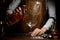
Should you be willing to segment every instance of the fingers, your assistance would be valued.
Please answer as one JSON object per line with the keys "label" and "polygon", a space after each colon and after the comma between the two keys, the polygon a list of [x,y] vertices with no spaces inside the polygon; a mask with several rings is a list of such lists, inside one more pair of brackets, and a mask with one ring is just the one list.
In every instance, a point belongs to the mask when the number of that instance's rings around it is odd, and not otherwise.
{"label": "fingers", "polygon": [[21,12],[22,11],[21,7],[18,7],[16,10],[16,12]]}
{"label": "fingers", "polygon": [[40,29],[38,28],[36,28],[31,34],[31,36],[41,35],[46,32],[46,29],[44,27]]}
{"label": "fingers", "polygon": [[21,7],[17,8],[21,11]]}
{"label": "fingers", "polygon": [[31,36],[35,36],[39,34],[40,33],[40,29],[36,28],[31,34]]}
{"label": "fingers", "polygon": [[21,7],[18,7],[16,10],[16,12],[20,12],[22,10]]}
{"label": "fingers", "polygon": [[16,8],[16,9],[13,13],[22,15],[22,11],[21,7],[20,7]]}
{"label": "fingers", "polygon": [[16,9],[16,12],[19,12],[19,9]]}
{"label": "fingers", "polygon": [[18,9],[20,12],[19,12],[21,16],[22,14],[22,10],[20,6]]}

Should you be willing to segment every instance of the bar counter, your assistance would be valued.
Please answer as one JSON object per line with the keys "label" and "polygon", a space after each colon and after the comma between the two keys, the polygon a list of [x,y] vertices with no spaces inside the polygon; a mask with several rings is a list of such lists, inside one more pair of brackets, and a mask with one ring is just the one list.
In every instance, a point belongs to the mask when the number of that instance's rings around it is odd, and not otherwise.
{"label": "bar counter", "polygon": [[38,39],[28,38],[16,37],[8,37],[10,38],[7,37],[2,40],[60,40],[60,39]]}
{"label": "bar counter", "polygon": [[5,37],[4,35],[3,40],[60,40],[59,38],[54,38],[56,39],[50,38],[45,37],[45,38],[41,36],[37,36],[33,37],[27,34],[5,34]]}

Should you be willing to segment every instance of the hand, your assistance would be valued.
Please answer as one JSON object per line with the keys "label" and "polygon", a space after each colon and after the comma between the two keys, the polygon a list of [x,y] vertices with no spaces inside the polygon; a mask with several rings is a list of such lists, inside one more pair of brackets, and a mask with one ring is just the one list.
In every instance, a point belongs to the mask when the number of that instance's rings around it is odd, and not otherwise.
{"label": "hand", "polygon": [[40,28],[36,28],[31,34],[31,36],[33,36],[40,35],[46,32],[46,28],[42,27],[44,28],[38,29]]}
{"label": "hand", "polygon": [[6,17],[6,20],[8,21],[6,21],[8,25],[12,25],[20,21],[23,17],[23,15],[21,7],[17,7],[19,8],[15,8],[17,9],[15,10],[14,11],[12,14],[8,14]]}
{"label": "hand", "polygon": [[21,16],[22,15],[23,15],[21,7],[17,7],[19,8],[15,8],[17,9],[13,12],[16,14]]}

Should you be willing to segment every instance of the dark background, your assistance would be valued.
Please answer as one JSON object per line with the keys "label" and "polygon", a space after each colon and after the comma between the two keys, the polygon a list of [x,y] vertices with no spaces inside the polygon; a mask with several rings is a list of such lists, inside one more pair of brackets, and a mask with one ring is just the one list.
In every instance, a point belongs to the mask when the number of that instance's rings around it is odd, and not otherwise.
{"label": "dark background", "polygon": [[55,2],[56,6],[56,11],[57,21],[56,19],[57,23],[57,27],[60,35],[60,4],[59,6],[60,2],[60,1],[57,1]]}

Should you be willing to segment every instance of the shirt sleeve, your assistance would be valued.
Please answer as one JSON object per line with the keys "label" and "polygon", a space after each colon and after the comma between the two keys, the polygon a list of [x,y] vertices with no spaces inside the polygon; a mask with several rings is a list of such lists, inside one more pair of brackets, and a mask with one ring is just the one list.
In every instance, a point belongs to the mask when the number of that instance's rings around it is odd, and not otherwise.
{"label": "shirt sleeve", "polygon": [[7,10],[7,13],[12,14],[16,7],[20,4],[21,0],[13,0],[10,4]]}
{"label": "shirt sleeve", "polygon": [[[49,30],[50,27],[53,25],[54,19],[56,19],[56,14],[55,14],[55,3],[51,1],[47,1],[47,6],[49,10],[49,18],[46,23],[43,27],[45,27],[46,29]],[[50,18],[50,17],[53,17],[53,18]],[[54,18],[54,19],[53,18]]]}

